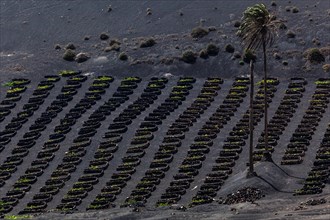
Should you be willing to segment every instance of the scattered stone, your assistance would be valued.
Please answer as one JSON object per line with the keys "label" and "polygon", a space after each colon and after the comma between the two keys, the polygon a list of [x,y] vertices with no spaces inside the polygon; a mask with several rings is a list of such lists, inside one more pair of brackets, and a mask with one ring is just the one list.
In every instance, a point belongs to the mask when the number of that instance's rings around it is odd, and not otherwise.
{"label": "scattered stone", "polygon": [[288,61],[284,60],[283,62],[282,60],[282,64],[285,66],[289,65],[288,64]]}
{"label": "scattered stone", "polygon": [[206,49],[209,56],[214,56],[218,55],[219,51],[220,50],[218,46],[214,44],[209,44]]}
{"label": "scattered stone", "polygon": [[245,63],[243,60],[240,60],[239,63],[239,65],[243,66]]}
{"label": "scattered stone", "polygon": [[117,39],[112,39],[109,43],[110,46],[117,45],[115,44],[120,45],[121,45],[121,42]]}
{"label": "scattered stone", "polygon": [[72,43],[68,43],[65,47],[65,49],[69,49],[74,50],[76,49],[75,45]]}
{"label": "scattered stone", "polygon": [[180,211],[186,211],[187,209],[184,205],[174,204],[172,206],[171,204],[171,209],[172,209]]}
{"label": "scattered stone", "polygon": [[146,12],[147,14],[148,15],[152,15],[152,11],[151,8],[147,8]]}
{"label": "scattered stone", "polygon": [[281,23],[279,27],[279,29],[284,30],[288,29],[287,28],[287,26],[283,23]]}
{"label": "scattered stone", "polygon": [[239,26],[240,28],[241,22],[238,20],[236,20],[234,23],[234,27],[238,28]]}
{"label": "scattered stone", "polygon": [[179,14],[181,16],[185,15],[183,13],[183,12],[180,11]]}
{"label": "scattered stone", "polygon": [[[264,196],[261,191],[262,190],[252,187],[246,187],[242,189],[241,189],[234,193],[228,194],[226,199],[223,199],[218,202],[221,204],[234,204],[246,202],[253,202],[263,197]],[[237,211],[235,210],[237,209],[233,210],[231,211]]]}
{"label": "scattered stone", "polygon": [[173,64],[174,61],[173,58],[162,58],[160,61],[160,63],[165,65],[169,65]]}
{"label": "scattered stone", "polygon": [[106,33],[101,33],[100,36],[101,41],[102,40],[106,40],[109,39],[109,35]]}
{"label": "scattered stone", "polygon": [[169,73],[165,73],[163,76],[167,78],[170,78],[174,76],[173,74]]}
{"label": "scattered stone", "polygon": [[74,51],[70,49],[68,49],[64,52],[63,56],[63,59],[67,61],[74,61],[76,55]]}
{"label": "scattered stone", "polygon": [[105,52],[116,51],[120,51],[121,47],[121,43],[120,41],[116,39],[112,39],[109,44],[110,46],[105,48],[104,50]]}
{"label": "scattered stone", "polygon": [[179,45],[177,45],[176,44],[175,49],[180,49]]}
{"label": "scattered stone", "polygon": [[216,31],[216,27],[214,26],[210,26],[209,28],[208,26],[208,30],[209,32]]}
{"label": "scattered stone", "polygon": [[104,64],[109,62],[108,58],[105,56],[100,56],[95,58],[94,57],[93,62],[99,65],[100,64]]}
{"label": "scattered stone", "polygon": [[286,6],[285,9],[288,13],[289,12],[291,11],[291,6]]}
{"label": "scattered stone", "polygon": [[281,55],[278,53],[274,53],[273,56],[276,60],[278,60],[282,59]]}
{"label": "scattered stone", "polygon": [[320,63],[325,62],[325,58],[323,54],[322,54],[318,48],[313,48],[306,50],[303,55],[306,59],[307,57],[307,60],[314,64],[316,64]]}
{"label": "scattered stone", "polygon": [[291,9],[292,13],[298,13],[299,11],[300,10],[296,7],[294,7]]}
{"label": "scattered stone", "polygon": [[113,6],[109,5],[107,11],[107,12],[111,12],[112,11],[112,7]]}
{"label": "scattered stone", "polygon": [[152,47],[153,46],[156,44],[155,40],[152,38],[148,38],[150,39],[145,40],[140,43],[140,48]]}
{"label": "scattered stone", "polygon": [[222,33],[221,38],[225,39],[228,39],[228,36],[224,34],[223,35]]}
{"label": "scattered stone", "polygon": [[204,59],[207,59],[209,57],[208,53],[206,49],[202,49],[199,54],[200,57]]}
{"label": "scattered stone", "polygon": [[317,45],[317,46],[321,45],[321,44],[318,38],[313,38],[312,40],[313,44]]}
{"label": "scattered stone", "polygon": [[323,204],[324,204],[328,201],[327,200],[323,198],[321,199],[315,199],[307,200],[309,201],[305,202],[305,205],[312,206]]}
{"label": "scattered stone", "polygon": [[241,58],[241,54],[237,51],[236,50],[233,54],[233,57],[237,59]]}
{"label": "scattered stone", "polygon": [[139,60],[141,59],[137,59],[135,60],[131,63],[129,64],[133,66],[133,65],[146,64],[150,65],[154,65],[155,63],[153,59],[143,59]]}
{"label": "scattered stone", "polygon": [[295,32],[291,31],[293,30],[288,30],[286,34],[288,38],[295,38],[296,36]]}
{"label": "scattered stone", "polygon": [[209,31],[201,27],[197,27],[193,29],[191,33],[191,36],[194,38],[201,38],[207,35],[208,35]]}
{"label": "scattered stone", "polygon": [[90,36],[85,36],[84,39],[86,41],[90,39]]}
{"label": "scattered stone", "polygon": [[123,61],[126,61],[128,58],[127,54],[123,52],[119,54],[118,58]]}
{"label": "scattered stone", "polygon": [[61,48],[62,47],[58,44],[56,44],[54,48],[56,49],[54,50],[60,50]]}
{"label": "scattered stone", "polygon": [[137,207],[135,207],[135,209],[134,207],[132,211],[135,212],[140,212],[140,209]]}
{"label": "scattered stone", "polygon": [[23,21],[22,24],[28,24],[28,21]]}
{"label": "scattered stone", "polygon": [[188,50],[184,52],[183,51],[182,58],[181,57],[182,61],[186,62],[187,63],[192,64],[196,62],[197,56],[193,51],[189,50]]}
{"label": "scattered stone", "polygon": [[330,72],[330,64],[324,64],[322,67],[322,68],[324,71],[325,72]]}
{"label": "scattered stone", "polygon": [[275,3],[277,2],[273,1],[271,2],[271,6],[275,6],[274,7],[278,5]]}
{"label": "scattered stone", "polygon": [[116,51],[118,52],[118,50],[119,52],[121,47],[119,46],[121,45],[115,44],[114,45],[107,47],[104,49],[105,52]]}
{"label": "scattered stone", "polygon": [[225,47],[225,51],[229,53],[233,53],[235,50],[235,49],[231,44],[227,44]]}
{"label": "scattered stone", "polygon": [[86,61],[91,58],[90,57],[87,53],[80,52],[82,53],[78,53],[75,58],[75,61],[79,63],[81,63]]}

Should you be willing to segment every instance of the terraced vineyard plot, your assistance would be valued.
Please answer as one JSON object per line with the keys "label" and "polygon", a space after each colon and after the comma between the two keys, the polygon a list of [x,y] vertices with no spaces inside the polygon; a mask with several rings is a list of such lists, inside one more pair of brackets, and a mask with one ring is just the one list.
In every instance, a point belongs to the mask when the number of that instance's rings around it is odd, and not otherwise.
{"label": "terraced vineyard plot", "polygon": [[[262,132],[261,136],[258,140],[254,154],[254,161],[259,161],[262,159],[264,151],[267,150],[271,153],[274,152],[275,148],[278,144],[277,142],[288,124],[295,113],[299,103],[303,97],[303,93],[305,92],[305,86],[307,83],[307,81],[301,78],[292,78],[285,92],[285,96],[283,98],[274,115],[270,121],[268,125],[268,149],[265,149],[264,132]],[[303,132],[306,130],[301,129],[297,129],[298,132]],[[294,146],[291,152],[297,152]]]}
{"label": "terraced vineyard plot", "polygon": [[[195,197],[191,200],[191,205],[196,205],[208,203],[212,202],[214,197],[216,197],[217,191],[220,189],[224,182],[232,172],[232,168],[236,165],[235,161],[239,158],[239,154],[243,151],[242,147],[247,146],[245,141],[248,137],[249,129],[249,109],[243,116],[230,133],[228,137],[227,137],[218,157],[215,162],[217,163],[212,167],[212,172],[208,174],[205,179],[204,184],[200,188]],[[263,101],[264,97],[263,84],[263,80],[259,83],[261,84],[253,101],[253,110],[254,126],[256,126],[263,116],[263,111],[264,105]],[[267,79],[268,86],[269,86],[267,91],[269,99],[267,100],[268,104],[272,102],[272,98],[277,90],[276,87],[280,82],[276,79]],[[185,184],[189,183],[189,179],[183,182]],[[187,187],[191,187],[189,184]]]}
{"label": "terraced vineyard plot", "polygon": [[[249,128],[249,113],[246,96],[249,91],[249,79],[244,77],[232,79],[211,78],[197,79],[190,77],[160,78],[156,77],[144,79],[133,77],[117,79],[107,76],[86,77],[82,72],[63,71],[60,76],[46,76],[31,93],[21,111],[14,117],[4,109],[16,110],[15,101],[2,103],[0,112],[7,112],[4,121],[8,121],[0,135],[1,158],[0,173],[0,214],[22,214],[44,212],[48,210],[66,211],[107,209],[116,206],[167,206],[177,203],[196,205],[212,202],[228,179],[239,171],[236,167],[246,163],[240,157],[246,153]],[[269,122],[269,150],[277,156],[282,152],[275,150],[280,147],[278,141],[288,125],[295,126],[294,133],[286,134],[291,137],[290,142],[284,146],[286,149],[281,166],[290,169],[286,164],[302,166],[304,155],[314,152],[308,150],[308,142],[314,139],[314,134],[319,124],[327,123],[327,128],[322,139],[318,144],[313,166],[305,181],[296,192],[297,195],[304,194],[322,193],[329,176],[329,128],[328,121],[330,79],[306,80],[302,78],[296,78],[283,82],[275,78],[268,78],[269,105],[275,113]],[[263,80],[256,84],[259,88],[254,98],[254,126],[262,126],[260,122],[263,117]],[[262,132],[256,144],[254,159],[258,164],[265,150],[264,145],[264,135]],[[297,121],[298,104],[307,98],[311,97],[308,108],[300,110],[305,113],[302,117],[301,123],[292,125],[292,121]],[[29,83],[28,79],[16,79],[12,82]],[[307,90],[315,82],[317,88]],[[197,191],[192,189],[197,183]]]}
{"label": "terraced vineyard plot", "polygon": [[308,148],[312,139],[313,134],[322,118],[323,114],[327,108],[330,101],[330,81],[326,79],[320,79],[316,82],[317,86],[310,102],[310,104],[303,117],[297,129],[293,134],[287,147],[288,149],[282,159],[281,165],[286,165],[297,164],[302,163],[305,152]]}
{"label": "terraced vineyard plot", "polygon": [[16,106],[16,102],[22,99],[21,93],[26,92],[24,91],[28,88],[24,85],[26,85],[30,83],[29,79],[20,78],[16,78],[5,84],[5,85],[10,87],[8,89],[6,94],[5,99],[0,102],[0,122],[2,122],[5,118],[7,116],[11,113],[11,109],[15,108]]}

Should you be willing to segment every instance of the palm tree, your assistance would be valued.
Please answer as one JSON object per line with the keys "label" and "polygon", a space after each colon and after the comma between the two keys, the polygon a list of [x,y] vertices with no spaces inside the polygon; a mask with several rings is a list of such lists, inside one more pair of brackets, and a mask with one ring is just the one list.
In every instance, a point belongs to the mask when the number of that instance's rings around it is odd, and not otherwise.
{"label": "palm tree", "polygon": [[[252,7],[249,7],[244,11],[241,24],[237,33],[239,37],[241,37],[242,42],[247,50],[257,50],[262,48],[263,56],[263,61],[264,79],[263,81],[264,87],[264,137],[265,147],[264,156],[267,161],[272,161],[271,155],[268,150],[268,128],[267,95],[267,53],[266,48],[271,47],[274,43],[277,32],[282,21],[276,20],[275,16],[270,13],[264,4],[257,4]],[[250,171],[253,170],[253,164],[250,163]],[[253,145],[249,147],[253,149]],[[252,161],[251,157],[249,161]]]}

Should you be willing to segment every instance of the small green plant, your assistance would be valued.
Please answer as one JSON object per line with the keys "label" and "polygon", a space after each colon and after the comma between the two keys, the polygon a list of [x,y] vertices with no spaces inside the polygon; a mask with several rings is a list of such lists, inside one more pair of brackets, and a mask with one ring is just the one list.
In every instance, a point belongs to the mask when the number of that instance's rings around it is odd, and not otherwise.
{"label": "small green plant", "polygon": [[134,199],[131,198],[127,200],[126,203],[130,205],[136,204],[138,201]]}
{"label": "small green plant", "polygon": [[113,78],[109,76],[101,76],[97,78],[97,80],[104,81],[111,81]]}
{"label": "small green plant", "polygon": [[140,79],[137,77],[125,77],[125,79],[123,80],[128,81],[137,81]]}
{"label": "small green plant", "polygon": [[20,85],[22,85],[28,82],[28,80],[20,79],[22,80],[13,80],[9,82],[3,84],[3,86],[7,86],[10,87]]}
{"label": "small green plant", "polygon": [[15,85],[15,82],[11,81],[10,82],[4,83],[3,86],[11,87]]}
{"label": "small green plant", "polygon": [[158,204],[157,202],[157,207],[165,207],[170,206],[170,203],[166,202],[159,202]]}
{"label": "small green plant", "polygon": [[322,81],[319,80],[314,83],[317,85],[330,85],[330,80],[326,80]]}
{"label": "small green plant", "polygon": [[42,86],[38,86],[37,89],[47,89],[51,87],[50,85],[46,85]]}
{"label": "small green plant", "polygon": [[105,87],[109,84],[105,83],[93,83],[92,86],[99,87]]}
{"label": "small green plant", "polygon": [[32,219],[33,216],[29,215],[5,215],[4,218],[6,220],[18,220],[23,219],[21,220],[26,219]]}
{"label": "small green plant", "polygon": [[59,72],[59,75],[65,77],[67,77],[77,75],[77,72],[72,70],[63,70]]}
{"label": "small green plant", "polygon": [[25,90],[25,87],[18,87],[14,88],[7,90],[7,93],[16,93],[21,92]]}

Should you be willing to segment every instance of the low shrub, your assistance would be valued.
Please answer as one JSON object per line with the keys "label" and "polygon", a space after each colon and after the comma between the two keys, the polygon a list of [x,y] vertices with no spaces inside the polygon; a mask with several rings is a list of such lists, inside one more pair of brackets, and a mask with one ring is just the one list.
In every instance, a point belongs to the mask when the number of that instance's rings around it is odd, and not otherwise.
{"label": "low shrub", "polygon": [[193,51],[189,50],[185,51],[184,51],[182,55],[182,60],[187,63],[192,64],[196,62],[197,56]]}
{"label": "low shrub", "polygon": [[128,58],[127,54],[123,52],[119,54],[118,58],[123,61],[126,61]]}
{"label": "low shrub", "polygon": [[140,48],[152,47],[153,46],[157,43],[156,42],[153,38],[149,38],[149,39],[142,41],[140,45]]}
{"label": "low shrub", "polygon": [[193,29],[191,33],[191,36],[194,38],[201,38],[207,35],[208,35],[209,31],[201,27],[197,27]]}
{"label": "low shrub", "polygon": [[229,53],[233,53],[235,50],[235,49],[231,44],[227,44],[225,47],[225,51]]}
{"label": "low shrub", "polygon": [[218,55],[219,51],[219,47],[217,45],[213,44],[209,44],[206,49],[206,50],[208,54],[208,55],[213,56],[214,56]]}
{"label": "low shrub", "polygon": [[316,64],[321,63],[325,61],[325,57],[324,56],[320,51],[318,48],[313,48],[306,50],[304,53],[304,57],[308,59],[307,60],[311,62],[312,63]]}

